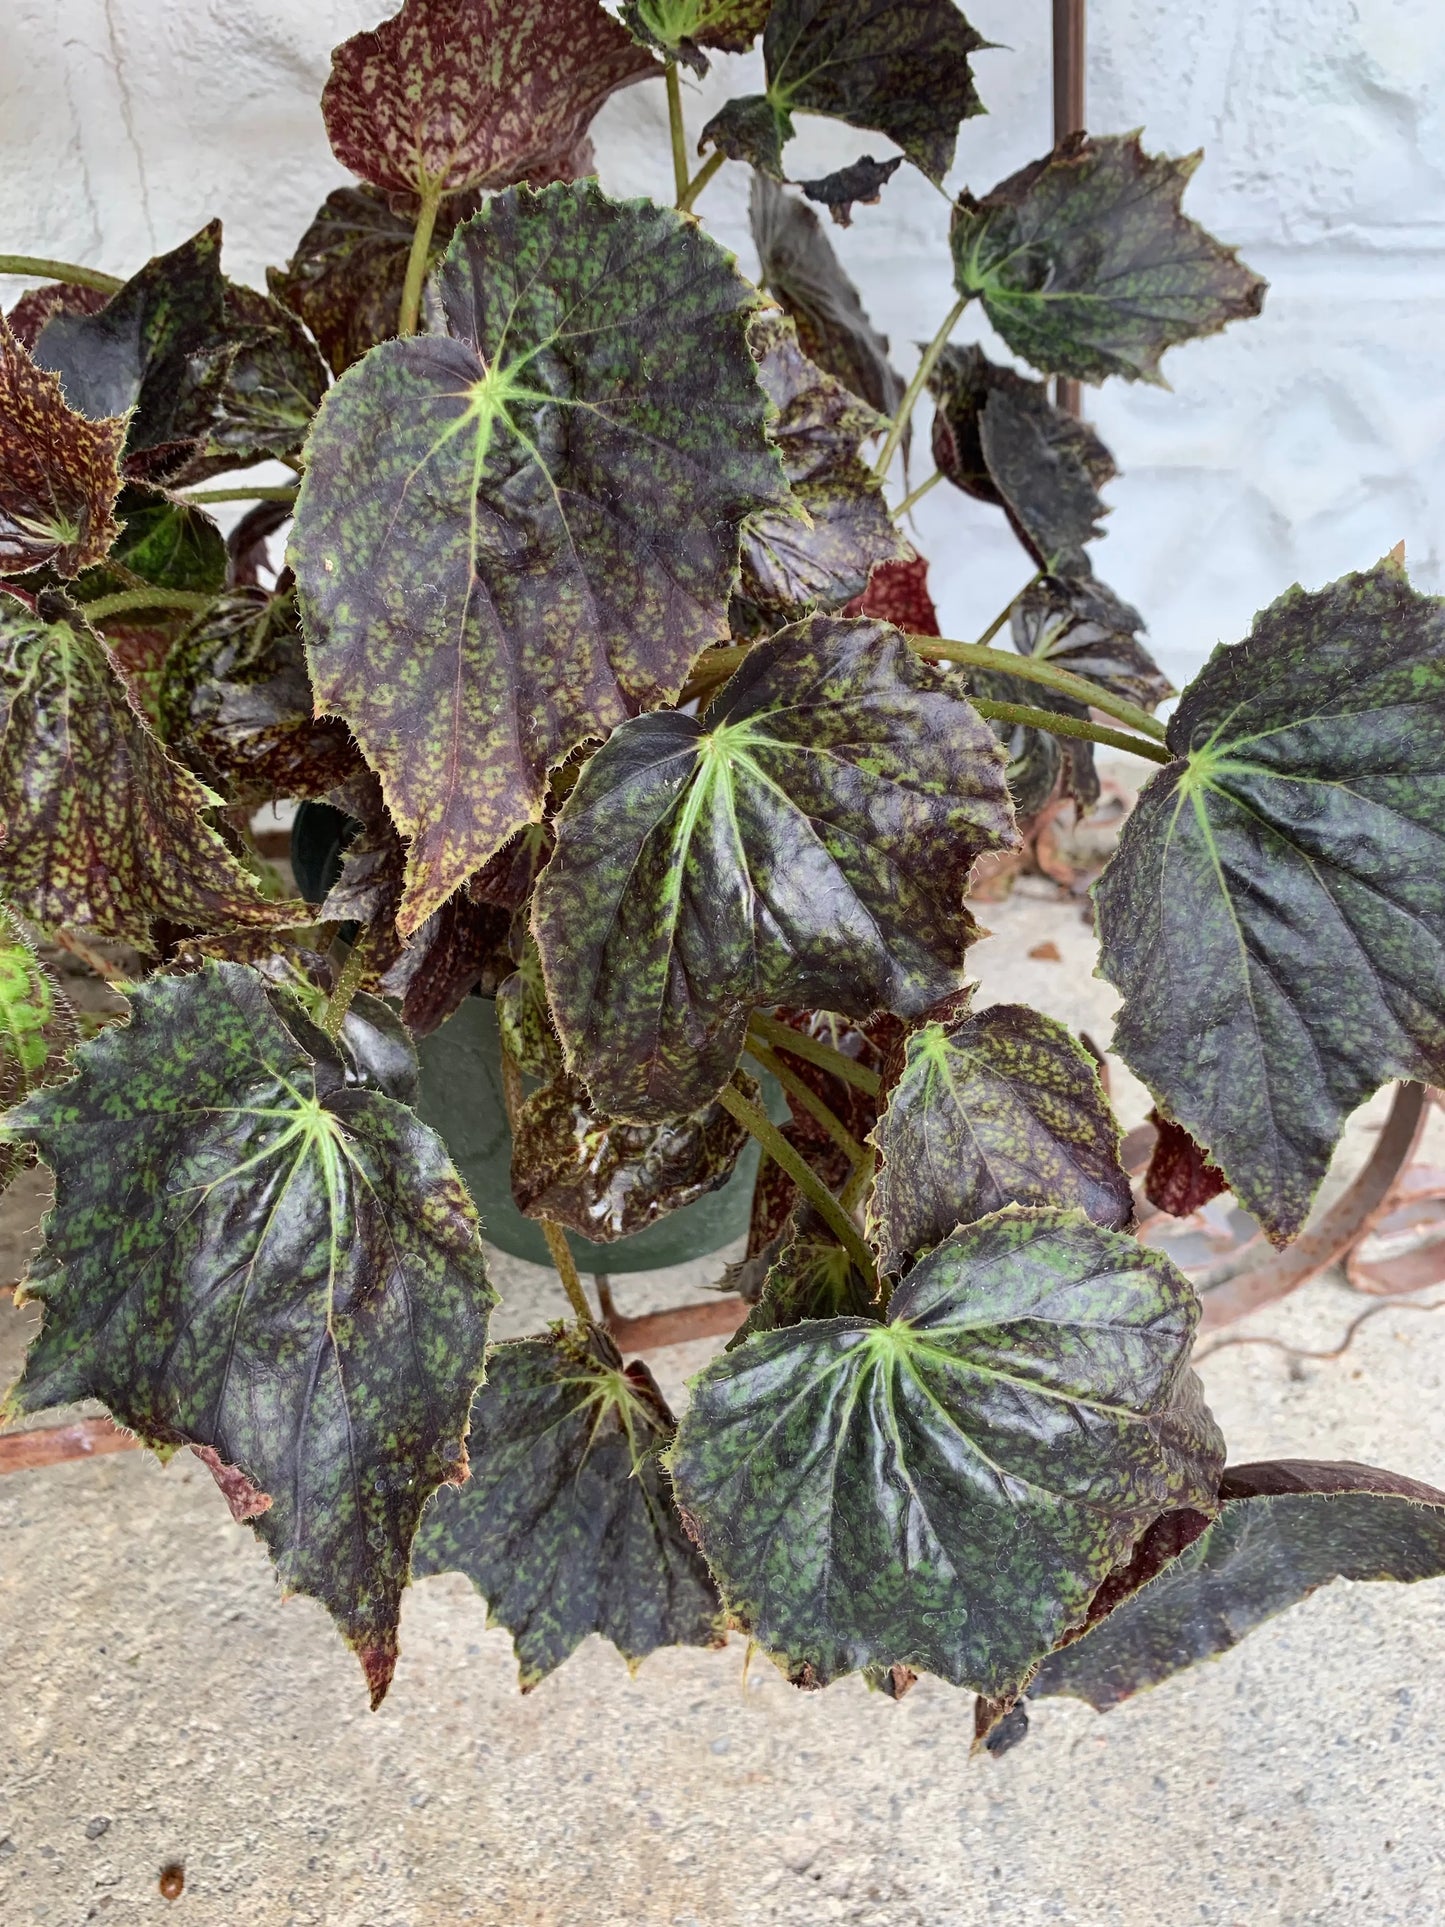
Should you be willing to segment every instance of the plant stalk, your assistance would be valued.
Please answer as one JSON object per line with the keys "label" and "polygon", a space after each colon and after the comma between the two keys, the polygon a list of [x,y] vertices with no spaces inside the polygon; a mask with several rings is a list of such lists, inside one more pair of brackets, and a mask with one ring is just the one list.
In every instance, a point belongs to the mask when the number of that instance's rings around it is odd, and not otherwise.
{"label": "plant stalk", "polygon": [[747,1052],[759,1067],[773,1076],[777,1081],[813,1118],[855,1166],[867,1156],[865,1149],[818,1094],[774,1052],[758,1042],[750,1040],[747,1045]]}
{"label": "plant stalk", "polygon": [[927,479],[909,492],[899,504],[890,511],[890,517],[895,523],[899,521],[940,482],[945,478],[942,470],[936,469]]}
{"label": "plant stalk", "polygon": [[800,1032],[781,1020],[761,1012],[754,1012],[749,1020],[749,1050],[756,1041],[788,1052],[874,1096],[882,1089],[878,1073],[822,1041]]}
{"label": "plant stalk", "polygon": [[1089,719],[1074,718],[1057,712],[1030,706],[970,697],[971,706],[985,719],[1036,728],[1061,737],[1080,738],[1121,750],[1166,765],[1174,760],[1170,751],[1158,742],[1096,724]]}
{"label": "plant stalk", "polygon": [[955,327],[962,316],[971,297],[966,295],[960,297],[947,316],[933,339],[924,350],[916,370],[905,391],[874,467],[874,473],[880,480],[885,477],[905,433],[914,408]]}
{"label": "plant stalk", "polygon": [[362,931],[357,937],[350,950],[325,1007],[321,1028],[334,1043],[339,1039],[345,1019],[366,971],[369,947],[369,931]]}
{"label": "plant stalk", "polygon": [[295,501],[298,484],[275,484],[216,488],[185,491],[180,499],[191,505],[250,500],[290,503]]}
{"label": "plant stalk", "polygon": [[423,192],[417,214],[401,299],[398,323],[398,335],[405,336],[416,333],[419,327],[421,300],[430,247],[443,194],[441,182],[427,185]]}
{"label": "plant stalk", "polygon": [[752,1103],[731,1082],[718,1094],[718,1102],[758,1140],[764,1151],[784,1170],[820,1215],[867,1278],[876,1279],[876,1268],[871,1252],[854,1223],[824,1183],[760,1108]]}
{"label": "plant stalk", "polygon": [[100,271],[59,260],[23,255],[0,254],[0,274],[31,277],[83,286],[114,295],[124,284],[123,280]]}
{"label": "plant stalk", "polygon": [[80,613],[91,623],[135,610],[156,609],[200,612],[210,607],[216,598],[205,593],[155,588],[142,588],[117,592],[79,605]]}
{"label": "plant stalk", "polygon": [[723,165],[727,156],[716,148],[679,196],[677,204],[680,211],[690,211],[699,195]]}
{"label": "plant stalk", "polygon": [[676,205],[681,208],[685,205],[690,181],[690,176],[679,74],[676,61],[670,59],[665,65],[665,79],[675,186]]}
{"label": "plant stalk", "polygon": [[[572,1310],[579,1320],[595,1323],[593,1311],[586,1297],[577,1268],[562,1228],[555,1222],[544,1218],[538,1220],[551,1258]],[[503,1100],[510,1132],[514,1138],[524,1098],[521,1067],[503,1042],[501,1053]]]}
{"label": "plant stalk", "polygon": [[909,636],[910,647],[921,657],[948,661],[1008,674],[1025,681],[1038,683],[1108,715],[1162,744],[1165,738],[1165,726],[1140,707],[1116,695],[1099,684],[1065,671],[1040,658],[995,650],[986,644],[971,644],[919,635]]}

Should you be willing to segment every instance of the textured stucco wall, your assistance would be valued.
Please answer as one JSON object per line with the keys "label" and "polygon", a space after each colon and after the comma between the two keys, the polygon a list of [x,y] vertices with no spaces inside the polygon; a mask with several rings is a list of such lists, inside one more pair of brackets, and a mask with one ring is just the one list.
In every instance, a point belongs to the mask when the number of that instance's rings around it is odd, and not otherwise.
{"label": "textured stucco wall", "polygon": [[[1142,126],[1151,147],[1207,150],[1186,205],[1272,281],[1264,317],[1167,357],[1173,393],[1111,384],[1088,403],[1123,470],[1097,569],[1146,612],[1160,656],[1177,677],[1294,579],[1314,584],[1371,561],[1403,536],[1418,584],[1445,587],[1445,12],[1442,0],[1093,0],[1090,11],[1090,127],[1102,132]],[[225,218],[229,271],[251,281],[282,258],[327,190],[346,177],[330,156],[316,103],[335,40],[378,19],[388,0],[4,0],[0,8],[0,248],[57,255],[124,272],[217,214]],[[906,366],[949,304],[945,201],[908,169],[837,243]],[[979,82],[991,115],[964,128],[955,180],[980,190],[1049,144],[1048,0],[969,0],[969,17],[1001,49],[978,57]],[[917,539],[932,558],[949,627],[970,634],[1014,591],[1026,570],[998,516],[939,489],[919,509]],[[615,192],[669,192],[663,90],[649,83],[609,103],[597,128],[603,182]],[[789,163],[800,174],[887,145],[824,122],[804,122]],[[750,265],[744,171],[727,168],[700,207],[710,225]],[[718,60],[707,84],[689,91],[690,124],[753,80],[755,58]]]}

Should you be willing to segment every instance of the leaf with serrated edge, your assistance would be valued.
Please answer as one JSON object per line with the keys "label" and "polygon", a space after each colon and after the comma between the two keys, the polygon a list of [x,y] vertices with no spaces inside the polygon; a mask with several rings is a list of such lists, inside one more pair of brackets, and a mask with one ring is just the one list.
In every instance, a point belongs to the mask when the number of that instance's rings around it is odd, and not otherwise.
{"label": "leaf with serrated edge", "polygon": [[426,1499],[439,1482],[465,1478],[467,1415],[482,1369],[491,1292],[472,1206],[437,1137],[406,1108],[370,1090],[348,1088],[339,1056],[320,1056],[321,1034],[307,1025],[308,1051],[282,1018],[289,1002],[245,966],[212,963],[193,976],[154,979],[133,992],[131,1024],[108,1030],[78,1051],[79,1076],[10,1113],[10,1128],[34,1141],[57,1178],[39,1271],[25,1292],[45,1304],[45,1320],[5,1410],[15,1416],[94,1396],[125,1426],[162,1451],[187,1442],[207,1449],[246,1479],[257,1531],[271,1551],[284,1587],[320,1598],[356,1650],[377,1704],[395,1667],[397,1622],[412,1539]]}
{"label": "leaf with serrated edge", "polygon": [[215,799],[189,772],[173,763],[129,702],[99,639],[76,619],[47,620],[0,596],[0,888],[22,913],[43,925],[77,925],[148,947],[155,919],[203,930],[304,921],[303,905],[267,901],[202,814]]}
{"label": "leaf with serrated edge", "polygon": [[951,0],[786,0],[775,0],[762,38],[767,94],[730,100],[703,129],[698,148],[711,144],[731,157],[748,161],[782,179],[782,147],[793,135],[792,113],[799,111],[828,116],[888,136],[931,179],[939,184],[952,165],[960,121],[982,112],[969,57],[987,46]]}
{"label": "leaf with serrated edge", "polygon": [[[0,904],[0,1110],[69,1075],[71,1053],[79,1034],[72,1006],[48,968],[41,962],[9,910]],[[23,1146],[0,1139],[0,1190],[4,1189],[27,1160]]]}
{"label": "leaf with serrated edge", "polygon": [[437,280],[450,333],[382,344],[333,388],[312,431],[291,545],[319,704],[347,719],[410,846],[400,928],[408,935],[516,830],[541,818],[548,768],[637,712],[675,699],[698,653],[728,635],[726,612],[744,519],[788,500],[779,460],[765,442],[766,404],[745,339],[754,294],[719,247],[687,218],[644,202],[615,203],[590,182],[502,194],[458,231]]}
{"label": "leaf with serrated edge", "polygon": [[308,426],[328,384],[327,366],[298,319],[280,302],[247,287],[227,281],[223,289],[223,332],[209,352],[224,358],[226,373],[208,420],[202,425],[196,450],[171,477],[171,485],[192,484],[269,458],[292,459],[300,450]]}
{"label": "leaf with serrated edge", "polygon": [[625,0],[619,17],[640,42],[682,62],[700,76],[707,74],[709,62],[701,49],[708,48],[733,53],[747,51],[765,25],[774,0]]}
{"label": "leaf with serrated edge", "polygon": [[1445,1079],[1445,600],[1415,594],[1400,563],[1389,560],[1316,592],[1292,589],[1258,617],[1245,643],[1216,649],[1169,719],[1166,742],[1175,759],[1146,786],[1096,891],[1102,974],[1123,993],[1114,1046],[1166,1113],[1208,1149],[1239,1200],[1280,1244],[1299,1233],[1349,1114],[1390,1078]]}
{"label": "leaf with serrated edge", "polygon": [[902,164],[901,155],[880,163],[868,155],[823,177],[798,183],[807,198],[827,207],[834,223],[846,227],[851,226],[854,204],[874,205],[878,203],[883,188]]}
{"label": "leaf with serrated edge", "polygon": [[750,1010],[782,1003],[863,1016],[880,1007],[913,1016],[962,986],[964,953],[977,931],[963,900],[971,867],[981,852],[1014,846],[1016,835],[993,733],[893,631],[878,623],[813,616],[754,648],[703,719],[668,713],[624,723],[586,765],[557,822],[557,851],[539,881],[533,915],[553,1013],[571,1067],[609,1116],[649,1122],[700,1107],[726,1083],[737,1063]]}
{"label": "leaf with serrated edge", "polygon": [[1089,576],[1062,578],[1050,576],[1030,584],[1013,607],[1010,620],[1012,638],[1019,653],[1042,658],[1151,710],[1176,692],[1138,636],[1144,619],[1103,583]]}
{"label": "leaf with serrated edge", "polygon": [[885,1324],[840,1317],[758,1335],[699,1374],[670,1459],[678,1494],[732,1614],[792,1677],[819,1684],[868,1665],[906,1664],[991,1695],[1012,1689],[1085,1613],[1098,1586],[1160,1512],[1185,1505],[1211,1510],[1223,1447],[1186,1360],[1199,1308],[1190,1285],[1166,1258],[1073,1212],[1007,1210],[961,1230],[922,1260],[891,1299]]}
{"label": "leaf with serrated edge", "polygon": [[[1148,1578],[1084,1636],[1046,1658],[1028,1689],[1030,1697],[1072,1695],[1103,1711],[1177,1672],[1227,1651],[1258,1626],[1339,1577],[1358,1582],[1416,1582],[1445,1575],[1445,1492],[1389,1472],[1357,1464],[1284,1460],[1228,1468],[1220,1484],[1221,1514],[1175,1556],[1168,1557],[1179,1535],[1176,1515],[1167,1515],[1146,1535],[1134,1562]],[[1162,1559],[1150,1559],[1150,1540],[1160,1539]]]}
{"label": "leaf with serrated edge", "polygon": [[321,102],[335,156],[361,178],[392,194],[507,187],[574,147],[607,97],[661,69],[596,0],[407,0],[396,15],[337,46]]}
{"label": "leaf with serrated edge", "polygon": [[813,364],[800,350],[794,324],[786,315],[769,310],[755,319],[750,334],[761,383],[778,413],[768,432],[780,453],[796,506],[791,514],[777,509],[754,517],[744,529],[739,596],[760,627],[769,628],[814,608],[832,611],[863,591],[875,564],[903,559],[912,552],[893,526],[881,486],[857,452],[865,437],[884,431],[888,424],[835,377]]}
{"label": "leaf with serrated edge", "polygon": [[626,1367],[604,1332],[590,1327],[499,1345],[489,1359],[488,1377],[473,1406],[470,1437],[471,1477],[463,1487],[441,1489],[423,1519],[412,1558],[415,1577],[456,1570],[468,1576],[487,1602],[489,1620],[512,1632],[524,1692],[561,1664],[590,1632],[608,1638],[631,1665],[666,1645],[718,1646],[724,1637],[720,1601],[704,1564],[683,1529],[659,1455],[674,1429],[672,1417],[645,1365]]}
{"label": "leaf with serrated edge", "polygon": [[732,1352],[755,1334],[794,1326],[804,1321],[845,1317],[870,1318],[875,1314],[874,1285],[813,1211],[804,1208],[795,1214],[787,1241],[763,1281],[761,1296],[725,1349]]}
{"label": "leaf with serrated edge", "polygon": [[118,464],[127,425],[122,417],[92,420],[67,405],[58,377],[35,362],[4,319],[0,317],[0,574],[20,573],[46,564],[66,578],[103,559],[120,528],[113,511],[122,484]]}
{"label": "leaf with serrated edge", "polygon": [[943,1240],[952,1230],[1007,1205],[1077,1207],[1106,1229],[1123,1230],[1133,1221],[1130,1181],[1119,1159],[1120,1129],[1100,1085],[1096,1064],[1061,1024],[1022,1005],[996,1005],[953,1025],[932,1021],[907,1036],[902,1069],[871,1139],[881,1158],[868,1214],[869,1233],[889,1274]]}
{"label": "leaf with serrated edge", "polygon": [[1043,372],[1098,383],[1112,375],[1163,384],[1158,362],[1166,348],[1260,313],[1267,284],[1179,208],[1183,190],[1200,162],[1200,152],[1180,159],[1145,154],[1137,134],[1094,139],[1080,133],[994,188],[982,201],[965,192],[956,203],[951,232],[956,287],[963,295],[977,297],[1007,345]]}
{"label": "leaf with serrated edge", "polygon": [[548,1007],[540,958],[534,938],[527,932],[521,945],[518,966],[500,984],[496,993],[496,1017],[503,1048],[526,1075],[547,1082],[562,1070],[562,1055]]}
{"label": "leaf with serrated edge", "polygon": [[870,323],[857,291],[839,261],[814,211],[761,172],[754,172],[750,198],[751,231],[760,262],[760,282],[794,320],[803,353],[886,416],[895,414],[904,392],[904,382],[888,361],[889,343]]}

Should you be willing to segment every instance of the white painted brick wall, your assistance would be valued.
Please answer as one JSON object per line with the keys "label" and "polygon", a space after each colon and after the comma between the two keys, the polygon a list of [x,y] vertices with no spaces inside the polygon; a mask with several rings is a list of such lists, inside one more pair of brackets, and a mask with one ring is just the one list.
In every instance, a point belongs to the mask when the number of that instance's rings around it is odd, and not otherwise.
{"label": "white painted brick wall", "polygon": [[[1166,358],[1173,393],[1112,383],[1088,402],[1122,469],[1098,572],[1145,610],[1161,658],[1177,680],[1292,580],[1315,584],[1372,561],[1403,536],[1420,587],[1445,585],[1445,0],[1091,0],[1089,125],[1098,132],[1142,127],[1152,148],[1207,150],[1186,205],[1272,281],[1263,318]],[[218,214],[225,220],[229,271],[257,283],[267,262],[282,261],[326,191],[346,177],[330,156],[317,104],[333,42],[381,17],[384,0],[6,0],[0,6],[0,249],[50,254],[125,273]],[[945,201],[907,168],[837,243],[904,365],[950,304]],[[964,128],[955,180],[981,190],[1049,145],[1048,0],[969,0],[969,17],[1001,50],[979,56],[979,82],[991,115]],[[918,528],[952,633],[973,634],[1027,573],[1000,517],[942,488],[920,506]],[[662,88],[649,84],[613,100],[597,127],[603,182],[616,193],[670,191]],[[807,122],[788,159],[802,173],[887,145],[825,122]],[[701,212],[749,266],[744,172],[730,167],[707,192]],[[688,91],[690,125],[754,80],[755,58],[717,60],[707,85]]]}

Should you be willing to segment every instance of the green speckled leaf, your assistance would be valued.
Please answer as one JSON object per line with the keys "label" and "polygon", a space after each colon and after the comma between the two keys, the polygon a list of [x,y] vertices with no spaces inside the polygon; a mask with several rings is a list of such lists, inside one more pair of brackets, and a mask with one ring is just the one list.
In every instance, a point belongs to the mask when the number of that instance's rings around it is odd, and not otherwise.
{"label": "green speckled leaf", "polygon": [[1022,1005],[996,1005],[958,1023],[930,1022],[907,1036],[902,1069],[871,1138],[881,1158],[868,1214],[869,1232],[885,1272],[893,1273],[964,1225],[1009,1204],[1078,1208],[1106,1229],[1123,1230],[1134,1218],[1131,1186],[1119,1158],[1120,1131],[1100,1083],[1096,1063],[1062,1025]]}
{"label": "green speckled leaf", "polygon": [[211,964],[192,976],[155,979],[134,991],[130,1025],[108,1030],[78,1051],[79,1077],[10,1113],[11,1128],[33,1140],[56,1175],[56,1203],[27,1293],[45,1304],[45,1320],[4,1410],[15,1416],[92,1396],[158,1450],[189,1442],[220,1467],[276,1562],[283,1587],[319,1597],[357,1651],[377,1703],[395,1667],[397,1622],[414,1530],[436,1484],[465,1477],[467,1416],[482,1367],[492,1291],[485,1272],[474,1210],[437,1137],[406,1108],[370,1090],[348,1088],[342,1061],[307,1024],[308,1051],[282,1017],[291,1002],[242,965]]}
{"label": "green speckled leaf", "polygon": [[990,360],[976,344],[944,348],[928,384],[936,403],[932,437],[935,462],[944,475],[971,496],[1003,507],[1013,529],[1040,568],[1068,574],[1089,572],[1083,548],[1100,533],[1098,522],[1107,511],[1097,491],[1118,473],[1110,453],[1089,425],[1051,404],[1046,387]]}
{"label": "green speckled leaf", "polygon": [[1217,649],[1168,722],[1167,743],[1176,758],[1147,785],[1095,892],[1102,949],[1100,971],[1124,993],[1114,1045],[1166,1113],[1206,1147],[1240,1201],[1281,1244],[1299,1232],[1349,1113],[1391,1078],[1445,1081],[1445,600],[1415,594],[1400,564],[1388,560],[1315,593],[1294,588],[1258,617],[1246,642]]}
{"label": "green speckled leaf", "polygon": [[981,299],[987,315],[1009,347],[1044,372],[1097,383],[1111,375],[1162,383],[1158,361],[1166,348],[1260,313],[1266,284],[1239,261],[1236,254],[1180,211],[1181,196],[1202,155],[1174,159],[1146,154],[1136,134],[1095,139],[1080,133],[994,188],[982,201],[962,193],[954,211],[951,241],[958,292]]}
{"label": "green speckled leaf", "polygon": [[496,1016],[503,1047],[527,1076],[540,1080],[552,1080],[562,1069],[562,1052],[549,1011],[540,957],[535,941],[528,930],[521,945],[518,966],[499,986],[496,995]]}
{"label": "green speckled leaf", "polygon": [[842,1318],[877,1319],[873,1281],[866,1276],[811,1209],[803,1208],[796,1213],[787,1240],[763,1281],[761,1296],[725,1349],[732,1352],[756,1334],[794,1326],[806,1320]]}
{"label": "green speckled leaf", "polygon": [[919,663],[897,632],[875,622],[813,617],[756,646],[701,720],[675,713],[625,723],[589,761],[557,821],[557,851],[539,883],[533,914],[553,1012],[571,1068],[611,1117],[660,1121],[706,1103],[733,1074],[751,1009],[783,1003],[863,1017],[878,1007],[913,1016],[962,985],[964,952],[977,931],[963,900],[972,864],[983,851],[1011,847],[1017,839],[993,735],[939,674]]}
{"label": "green speckled leaf", "polygon": [[[511,1166],[512,1194],[524,1215],[557,1222],[598,1244],[625,1237],[719,1188],[729,1179],[750,1136],[720,1104],[712,1103],[692,1114],[649,1125],[621,1124],[597,1114],[583,1085],[560,1070],[525,1100],[514,1133]],[[754,1080],[739,1072],[735,1080],[750,1102],[759,1103],[760,1091]]]}
{"label": "green speckled leaf", "polygon": [[1016,603],[1010,619],[1013,642],[1020,654],[1038,656],[1151,710],[1175,691],[1137,635],[1144,622],[1138,613],[1098,580],[1086,575],[1072,579],[1052,577],[1030,584]]}
{"label": "green speckled leaf", "polygon": [[763,173],[754,172],[750,200],[751,230],[760,261],[760,281],[794,320],[804,354],[887,417],[897,412],[905,384],[888,360],[889,342],[871,325],[857,291],[841,265],[814,211]]}
{"label": "green speckled leaf", "polygon": [[[14,1104],[69,1074],[71,1053],[79,1034],[73,1009],[51,972],[42,964],[9,910],[0,904],[0,1110],[9,1110]],[[23,1145],[0,1140],[0,1190],[4,1189],[28,1159]]]}
{"label": "green speckled leaf", "polygon": [[620,17],[639,42],[687,65],[700,76],[707,74],[709,64],[703,51],[704,47],[737,54],[749,49],[765,25],[774,0],[625,0]]}
{"label": "green speckled leaf", "polygon": [[19,574],[46,564],[66,578],[102,560],[119,530],[113,508],[122,484],[118,464],[126,428],[124,419],[90,419],[68,406],[58,377],[34,361],[4,319],[0,317],[0,574]]}
{"label": "green speckled leaf", "polygon": [[888,136],[930,179],[940,183],[952,164],[960,121],[982,111],[969,58],[988,44],[974,31],[952,0],[775,0],[762,38],[767,94],[730,101],[704,128],[698,147],[712,144],[731,157],[748,161],[782,179],[782,147],[793,135],[792,113],[799,111],[829,116]]}
{"label": "green speckled leaf", "polygon": [[[1185,1518],[1203,1533],[1170,1558],[1181,1535],[1177,1515],[1164,1516],[1140,1545],[1135,1562],[1149,1577],[1082,1638],[1046,1658],[1029,1687],[1030,1697],[1072,1695],[1103,1711],[1189,1666],[1219,1656],[1257,1626],[1334,1580],[1415,1582],[1445,1575],[1445,1492],[1386,1471],[1357,1464],[1284,1460],[1229,1467],[1220,1483],[1221,1512],[1212,1523]],[[1161,1541],[1158,1555],[1150,1556],[1152,1539]]]}
{"label": "green speckled leaf", "polygon": [[467,1575],[487,1601],[489,1619],[512,1632],[524,1692],[561,1664],[589,1633],[607,1637],[631,1664],[666,1645],[716,1646],[724,1639],[721,1606],[705,1566],[683,1531],[660,1455],[673,1430],[673,1420],[647,1368],[638,1361],[627,1367],[601,1329],[591,1327],[500,1345],[490,1355],[487,1380],[474,1402],[469,1443],[473,1475],[463,1487],[440,1490],[422,1522],[412,1558],[416,1578],[454,1569]]}
{"label": "green speckled leaf", "polygon": [[270,458],[293,458],[299,453],[310,422],[327,388],[327,366],[297,318],[281,303],[247,287],[227,282],[223,289],[223,337],[208,352],[223,359],[226,373],[209,418],[200,430],[197,447],[172,478],[172,485],[190,484]]}
{"label": "green speckled leaf", "polygon": [[500,187],[516,183],[574,148],[603,102],[618,89],[661,70],[596,0],[406,0],[397,14],[337,46],[321,103],[327,131],[338,160],[389,195]]}
{"label": "green speckled leaf", "polygon": [[313,429],[291,545],[319,702],[348,720],[410,845],[401,928],[409,934],[518,829],[541,818],[548,771],[581,742],[677,695],[698,652],[728,635],[726,612],[745,517],[787,502],[780,462],[765,442],[766,404],[745,339],[753,294],[724,253],[687,218],[643,202],[614,203],[591,182],[503,193],[458,231],[437,280],[450,334],[383,343],[333,388]]}
{"label": "green speckled leaf", "polygon": [[34,617],[10,597],[0,597],[0,889],[24,915],[43,925],[76,925],[149,947],[155,919],[200,931],[301,921],[301,906],[267,902],[203,814],[214,798],[190,773],[172,762],[130,703],[99,639],[75,619]]}
{"label": "green speckled leaf", "polygon": [[1212,1511],[1223,1447],[1186,1360],[1199,1308],[1189,1284],[1167,1259],[1072,1212],[1007,1210],[963,1229],[924,1258],[893,1295],[884,1324],[842,1317],[761,1334],[712,1363],[696,1378],[670,1461],[678,1493],[732,1614],[792,1676],[817,1685],[868,1665],[908,1665],[994,1695],[1012,1688],[1084,1616],[1099,1585],[1159,1513],[1186,1505]]}
{"label": "green speckled leaf", "polygon": [[[794,511],[771,510],[753,518],[744,530],[739,598],[746,606],[746,626],[764,632],[811,609],[836,610],[865,589],[873,565],[906,558],[912,551],[894,528],[880,484],[858,452],[863,439],[886,430],[887,423],[837,379],[809,361],[799,348],[795,326],[788,316],[769,310],[755,319],[750,335],[761,384],[778,412],[769,432],[793,491]],[[733,625],[739,631],[739,612],[735,602]]]}

